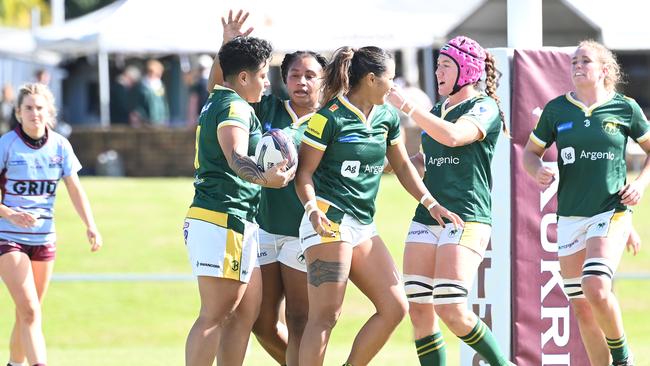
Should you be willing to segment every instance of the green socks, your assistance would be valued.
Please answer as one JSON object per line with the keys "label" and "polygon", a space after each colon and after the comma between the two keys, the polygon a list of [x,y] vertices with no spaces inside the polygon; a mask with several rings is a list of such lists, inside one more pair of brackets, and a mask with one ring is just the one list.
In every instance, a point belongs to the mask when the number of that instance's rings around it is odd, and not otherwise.
{"label": "green socks", "polygon": [[441,332],[437,332],[432,335],[416,340],[415,343],[420,366],[446,366],[446,345]]}
{"label": "green socks", "polygon": [[629,351],[628,346],[625,335],[624,335],[617,339],[606,338],[607,344],[609,349],[612,356],[614,365],[617,365],[617,362],[622,362],[627,361],[629,355]]}
{"label": "green socks", "polygon": [[464,336],[459,337],[462,341],[472,348],[480,355],[492,366],[506,366],[510,364],[506,356],[504,356],[498,345],[496,339],[491,331],[484,322],[479,319],[476,325],[470,333]]}

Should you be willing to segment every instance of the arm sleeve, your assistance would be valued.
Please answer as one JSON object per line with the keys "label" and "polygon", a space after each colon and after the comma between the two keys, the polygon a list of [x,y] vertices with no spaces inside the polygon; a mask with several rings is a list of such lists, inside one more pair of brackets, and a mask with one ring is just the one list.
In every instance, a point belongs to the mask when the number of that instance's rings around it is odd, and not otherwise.
{"label": "arm sleeve", "polygon": [[243,101],[238,100],[230,102],[226,109],[217,115],[217,119],[218,129],[225,126],[234,126],[242,128],[249,132],[251,126],[251,122],[253,110],[249,104]]}
{"label": "arm sleeve", "polygon": [[642,110],[638,104],[634,99],[629,98],[632,111],[632,117],[630,123],[630,135],[636,142],[641,143],[649,139],[650,137],[650,125]]}
{"label": "arm sleeve", "polygon": [[387,138],[387,143],[390,145],[396,145],[401,141],[400,136],[401,132],[400,125],[400,119],[396,109],[391,109],[390,112],[391,119],[389,124],[389,128]]}
{"label": "arm sleeve", "polygon": [[62,145],[62,168],[63,172],[62,173],[63,177],[66,177],[76,173],[82,168],[81,164],[75,154],[71,145],[68,140],[63,140]]}
{"label": "arm sleeve", "polygon": [[306,130],[305,131],[302,141],[312,147],[322,151],[325,151],[332,139],[334,134],[334,121],[327,117],[319,113],[315,113],[310,119]]}
{"label": "arm sleeve", "polygon": [[[547,105],[544,109],[535,127],[530,135],[530,140],[537,145],[546,149],[550,147],[556,139],[556,135],[552,115],[552,113]],[[573,126],[567,126],[567,128],[571,128]],[[574,122],[565,122],[571,124]]]}
{"label": "arm sleeve", "polygon": [[490,131],[494,124],[500,121],[500,118],[498,108],[495,102],[488,97],[480,99],[469,111],[460,117],[473,123],[481,132],[481,138],[478,140],[483,140],[487,135],[487,131]]}

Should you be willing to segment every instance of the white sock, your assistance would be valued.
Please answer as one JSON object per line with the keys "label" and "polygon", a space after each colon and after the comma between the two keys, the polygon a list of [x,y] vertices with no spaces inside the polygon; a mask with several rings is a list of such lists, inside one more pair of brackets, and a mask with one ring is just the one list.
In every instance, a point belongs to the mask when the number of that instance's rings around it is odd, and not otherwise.
{"label": "white sock", "polygon": [[23,363],[21,362],[9,361],[8,365],[6,366],[23,366]]}

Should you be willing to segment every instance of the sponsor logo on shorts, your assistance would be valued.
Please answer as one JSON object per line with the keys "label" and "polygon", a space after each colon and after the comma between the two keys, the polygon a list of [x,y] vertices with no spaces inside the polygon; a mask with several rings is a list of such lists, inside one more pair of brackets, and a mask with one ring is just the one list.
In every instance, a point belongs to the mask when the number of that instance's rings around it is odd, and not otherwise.
{"label": "sponsor logo on shorts", "polygon": [[239,262],[236,260],[232,260],[231,265],[232,270],[234,271],[238,271],[240,267]]}
{"label": "sponsor logo on shorts", "polygon": [[221,268],[220,265],[216,264],[201,262],[197,260],[196,265],[196,267],[204,267],[217,268]]}
{"label": "sponsor logo on shorts", "polygon": [[424,235],[428,234],[428,230],[426,230],[420,229],[422,230],[417,230],[409,231],[408,235],[418,236],[419,235]]}
{"label": "sponsor logo on shorts", "polygon": [[16,166],[23,165],[27,165],[27,161],[23,160],[15,160],[13,161],[9,161],[8,164],[10,166]]}
{"label": "sponsor logo on shorts", "polygon": [[268,256],[268,252],[266,251],[260,251],[257,256],[259,258]]}
{"label": "sponsor logo on shorts", "polygon": [[605,228],[606,224],[606,222],[600,222],[597,224],[597,228],[600,229],[601,229]]}
{"label": "sponsor logo on shorts", "polygon": [[242,275],[247,275],[248,273],[248,271],[246,270],[242,270]]}
{"label": "sponsor logo on shorts", "polygon": [[298,254],[296,258],[297,262],[299,262],[301,264],[305,264],[306,260],[306,259],[303,252],[299,253]]}
{"label": "sponsor logo on shorts", "polygon": [[577,239],[572,242],[567,244],[559,245],[558,244],[558,249],[568,249],[572,247],[578,243],[578,241]]}
{"label": "sponsor logo on shorts", "polygon": [[451,238],[455,238],[458,233],[458,229],[453,229],[451,231],[450,229],[448,236]]}

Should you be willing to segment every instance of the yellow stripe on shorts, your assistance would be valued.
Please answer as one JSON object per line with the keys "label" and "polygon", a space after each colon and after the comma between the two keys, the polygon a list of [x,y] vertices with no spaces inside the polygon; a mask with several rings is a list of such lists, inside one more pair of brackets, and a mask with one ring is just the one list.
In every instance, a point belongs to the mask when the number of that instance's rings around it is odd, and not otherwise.
{"label": "yellow stripe on shorts", "polygon": [[224,228],[228,228],[227,227],[228,214],[220,212],[208,210],[203,208],[197,207],[190,207],[186,216],[187,218],[200,220],[211,223]]}
{"label": "yellow stripe on shorts", "polygon": [[[325,243],[341,241],[340,226],[338,223],[333,222],[329,221],[331,222],[330,230],[335,232],[335,237],[321,237],[321,243]],[[326,202],[318,200],[317,202],[317,206],[322,212],[326,214],[329,209],[330,204]]]}
{"label": "yellow stripe on shorts", "polygon": [[224,256],[223,271],[223,277],[226,278],[236,280],[240,280],[242,255],[243,249],[243,234],[238,233],[231,229],[227,229],[226,252]]}
{"label": "yellow stripe on shorts", "polygon": [[620,212],[616,212],[612,215],[606,236],[608,238],[618,239],[623,240],[627,240],[627,234],[629,234],[630,224],[629,220],[631,216],[628,213],[628,211],[622,211]]}
{"label": "yellow stripe on shorts", "polygon": [[464,246],[473,250],[480,254],[486,249],[485,246],[487,245],[484,241],[489,239],[489,234],[491,231],[491,226],[483,223],[473,222],[466,222],[463,228],[463,231],[460,239],[458,244]]}

